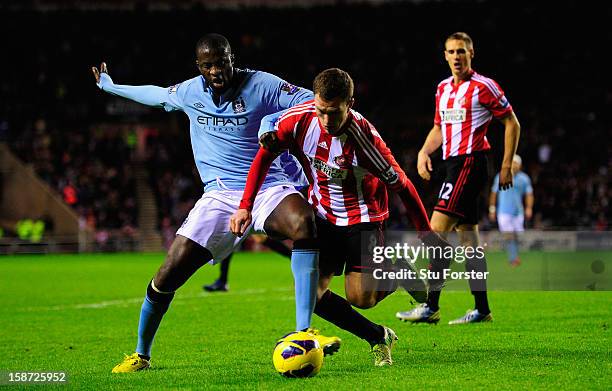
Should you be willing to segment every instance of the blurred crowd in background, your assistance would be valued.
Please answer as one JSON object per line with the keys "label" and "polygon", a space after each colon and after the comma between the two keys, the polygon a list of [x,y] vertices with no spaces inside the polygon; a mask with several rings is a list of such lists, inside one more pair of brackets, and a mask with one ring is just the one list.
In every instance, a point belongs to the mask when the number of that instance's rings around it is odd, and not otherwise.
{"label": "blurred crowd in background", "polygon": [[[455,31],[467,31],[475,41],[474,70],[496,80],[502,86],[522,125],[519,153],[533,182],[536,202],[531,228],[608,230],[611,216],[612,126],[608,118],[612,95],[599,55],[611,40],[611,33],[597,28],[611,18],[610,7],[568,2],[551,14],[549,4],[437,1],[267,9],[209,10],[196,5],[190,9],[151,10],[142,2],[132,10],[48,10],[0,8],[3,18],[0,30],[5,38],[0,85],[0,137],[80,214],[85,224],[96,230],[118,229],[128,232],[137,228],[138,206],[135,196],[133,167],[139,161],[145,164],[158,206],[159,229],[174,232],[203,191],[190,150],[188,122],[185,114],[147,108],[103,93],[96,88],[90,67],[106,60],[111,77],[120,84],[169,86],[197,75],[194,54],[195,41],[208,31],[227,35],[236,56],[236,66],[268,71],[308,89],[316,73],[330,66],[344,68],[356,81],[356,108],[376,126],[418,189],[430,211],[444,173],[437,172],[431,183],[424,183],[416,173],[416,155],[433,123],[434,94],[437,83],[450,74],[442,55],[445,36]],[[490,177],[499,166],[503,149],[503,128],[494,122],[488,131],[492,147]],[[392,202],[391,227],[409,227],[401,213],[401,203]],[[588,20],[593,29],[572,27],[575,18]],[[486,200],[483,196],[483,228],[492,227],[486,219]],[[144,138],[144,151],[136,153],[137,137]],[[36,25],[35,34],[23,30]]]}

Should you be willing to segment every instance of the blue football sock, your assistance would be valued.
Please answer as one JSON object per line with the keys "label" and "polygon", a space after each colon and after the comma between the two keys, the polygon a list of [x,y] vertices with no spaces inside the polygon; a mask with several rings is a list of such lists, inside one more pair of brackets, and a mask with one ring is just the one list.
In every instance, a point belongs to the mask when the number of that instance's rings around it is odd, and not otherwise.
{"label": "blue football sock", "polygon": [[310,327],[312,315],[316,302],[317,296],[318,276],[319,278],[318,267],[319,251],[315,244],[310,240],[298,240],[294,242],[294,247],[291,258],[291,267],[294,278],[295,286],[296,316],[296,330],[303,330]]}
{"label": "blue football sock", "polygon": [[138,343],[135,351],[141,356],[151,357],[151,347],[153,343],[154,337],[164,315],[168,309],[171,301],[174,296],[174,292],[161,292],[153,286],[152,280],[147,289],[147,293],[143,302],[140,315],[138,331]]}
{"label": "blue football sock", "polygon": [[518,258],[518,242],[516,239],[512,239],[507,241],[507,245],[508,259],[510,262]]}

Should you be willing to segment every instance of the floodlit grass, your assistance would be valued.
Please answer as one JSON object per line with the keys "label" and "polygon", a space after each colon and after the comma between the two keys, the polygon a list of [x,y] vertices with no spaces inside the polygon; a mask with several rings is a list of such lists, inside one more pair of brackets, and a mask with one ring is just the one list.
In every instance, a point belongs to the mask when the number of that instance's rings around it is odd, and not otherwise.
{"label": "floodlit grass", "polygon": [[[489,255],[490,269],[502,288],[489,293],[495,322],[468,326],[447,326],[447,321],[460,316],[473,305],[471,294],[456,284],[441,296],[442,320],[439,326],[411,325],[397,321],[393,314],[410,307],[408,296],[403,292],[392,295],[373,309],[362,312],[374,321],[392,327],[401,338],[394,352],[395,365],[385,368],[374,368],[367,343],[315,316],[314,325],[328,335],[335,334],[343,339],[342,349],[336,355],[326,358],[320,375],[307,379],[286,379],[275,373],[270,359],[275,340],[294,328],[293,286],[289,263],[278,255],[241,253],[235,255],[230,271],[230,292],[210,294],[202,291],[201,285],[217,278],[217,267],[204,266],[178,293],[159,330],[153,349],[153,369],[133,374],[112,375],[110,369],[135,348],[138,317],[146,285],[163,259],[163,254],[5,256],[0,258],[0,371],[67,371],[70,388],[103,390],[110,389],[287,389],[382,390],[405,389],[608,389],[612,383],[612,357],[610,331],[612,308],[612,292],[568,291],[509,291],[513,280],[522,273],[528,278],[530,267],[538,271],[533,280],[546,285],[541,269],[542,255],[529,253],[523,256],[524,265],[515,271],[508,268],[502,254]],[[340,276],[333,284],[335,292],[343,294]]]}

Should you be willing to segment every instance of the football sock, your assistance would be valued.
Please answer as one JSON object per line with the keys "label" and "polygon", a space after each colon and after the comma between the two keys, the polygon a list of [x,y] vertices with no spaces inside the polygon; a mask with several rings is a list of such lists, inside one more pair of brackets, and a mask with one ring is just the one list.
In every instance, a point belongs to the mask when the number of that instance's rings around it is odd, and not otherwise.
{"label": "football sock", "polygon": [[365,340],[372,345],[384,342],[384,331],[383,327],[372,322],[366,318],[354,309],[347,300],[329,290],[327,290],[315,306],[315,314],[341,328]]}
{"label": "football sock", "polygon": [[429,291],[428,295],[427,302],[426,302],[429,308],[434,312],[439,310],[439,303],[440,293],[442,293],[438,290],[436,291]]}
{"label": "football sock", "polygon": [[295,288],[296,314],[296,330],[302,330],[310,327],[312,315],[316,302],[317,294],[318,278],[319,274],[318,270],[319,252],[317,240],[304,239],[294,241],[294,246],[291,257],[291,267],[294,278]]}
{"label": "football sock", "polygon": [[432,232],[431,233],[421,238],[422,241],[426,247],[427,254],[429,257],[429,269],[436,278],[429,279],[429,290],[427,302],[428,307],[433,311],[439,311],[439,300],[441,291],[444,285],[444,269],[450,268],[452,258],[448,255],[453,253],[448,249],[453,247],[444,239]]}
{"label": "football sock", "polygon": [[487,293],[486,291],[476,291],[471,293],[474,295],[475,301],[475,306],[479,313],[485,315],[490,313],[491,312],[489,307]]}
{"label": "football sock", "polygon": [[[487,293],[486,279],[470,279],[469,282],[470,288],[475,299],[475,308],[482,314],[486,314],[490,313],[488,302]],[[487,272],[487,265],[485,257],[478,257],[474,256],[469,258],[466,262],[466,271],[471,272],[473,271],[478,272]]]}
{"label": "football sock", "polygon": [[414,296],[416,291],[426,297],[427,295],[427,287],[425,281],[419,278],[418,272],[414,266],[408,261],[404,259],[397,259],[394,265],[394,271],[411,271],[415,278],[408,277],[396,280],[401,287],[413,296]]}
{"label": "football sock", "polygon": [[224,284],[226,284],[228,280],[228,274],[230,263],[232,257],[231,253],[229,256],[222,260],[220,267],[220,273],[219,280]]}
{"label": "football sock", "polygon": [[263,243],[265,246],[278,253],[288,258],[290,258],[292,254],[291,250],[286,244],[281,241],[272,239],[268,237],[267,236],[265,240]]}
{"label": "football sock", "polygon": [[145,298],[141,308],[138,331],[138,343],[135,351],[143,358],[150,358],[151,354],[151,348],[155,334],[165,313],[168,309],[171,302],[174,296],[174,292],[162,292],[156,289],[152,280],[148,286]]}
{"label": "football sock", "polygon": [[507,245],[508,259],[510,262],[518,258],[518,242],[516,239],[512,239],[507,241]]}

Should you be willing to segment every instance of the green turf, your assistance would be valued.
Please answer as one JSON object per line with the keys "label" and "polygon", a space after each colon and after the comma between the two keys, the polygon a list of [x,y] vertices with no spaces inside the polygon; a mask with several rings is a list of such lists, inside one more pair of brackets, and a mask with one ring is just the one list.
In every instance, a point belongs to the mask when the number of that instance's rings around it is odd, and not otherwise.
{"label": "green turf", "polygon": [[[275,339],[294,328],[291,274],[288,262],[275,255],[242,253],[235,256],[231,269],[230,293],[204,294],[200,286],[212,281],[219,269],[204,267],[179,291],[159,331],[154,348],[153,369],[135,374],[111,375],[110,369],[135,347],[138,313],[146,285],[164,257],[160,254],[5,256],[0,258],[0,370],[37,371],[68,371],[70,388],[103,390],[110,389],[246,389],[381,390],[404,389],[610,389],[612,382],[612,358],[610,331],[612,308],[612,292],[539,292],[493,291],[490,296],[495,321],[489,324],[450,327],[446,323],[472,306],[470,294],[462,289],[445,292],[442,297],[442,321],[439,326],[409,325],[395,320],[394,312],[408,308],[408,296],[403,293],[391,296],[375,308],[364,312],[374,321],[391,326],[401,337],[394,354],[395,364],[387,368],[372,367],[368,344],[315,317],[315,326],[344,339],[340,353],[326,359],[321,373],[312,379],[285,379],[275,373],[270,359]],[[492,270],[503,270],[510,280],[516,279],[500,254],[491,254],[489,259]],[[526,254],[522,268],[529,269],[542,259],[541,254]],[[333,287],[341,293],[342,279],[338,278]]]}

